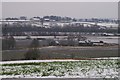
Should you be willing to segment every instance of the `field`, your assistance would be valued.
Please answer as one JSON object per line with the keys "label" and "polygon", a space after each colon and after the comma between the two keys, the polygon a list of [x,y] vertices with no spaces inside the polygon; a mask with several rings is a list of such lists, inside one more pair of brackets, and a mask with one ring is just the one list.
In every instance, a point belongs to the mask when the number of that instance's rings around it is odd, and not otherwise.
{"label": "field", "polygon": [[34,60],[28,61],[15,61],[9,62],[11,61],[5,62],[4,62],[1,64],[0,65],[2,68],[2,72],[0,72],[0,77],[3,78],[118,78],[118,72],[120,68],[118,65],[120,64],[120,61],[119,63],[118,59],[108,59],[104,60],[98,59],[100,60],[38,60],[32,61]]}
{"label": "field", "polygon": [[[116,57],[120,56],[118,54],[118,46],[49,46],[45,47],[42,47],[38,50],[40,50],[39,56],[40,54],[40,59],[39,57],[40,61],[42,59],[69,59],[74,58],[72,59],[91,58],[108,57]],[[23,49],[21,50],[7,50],[2,52],[3,55],[2,56],[3,60],[18,60],[25,59],[25,55],[24,57],[25,53],[26,55],[27,49]]]}

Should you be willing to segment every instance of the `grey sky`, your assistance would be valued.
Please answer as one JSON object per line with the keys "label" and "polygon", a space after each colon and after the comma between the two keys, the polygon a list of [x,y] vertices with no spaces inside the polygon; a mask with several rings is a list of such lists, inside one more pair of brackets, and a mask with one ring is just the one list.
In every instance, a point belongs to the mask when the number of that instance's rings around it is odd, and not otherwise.
{"label": "grey sky", "polygon": [[75,3],[71,2],[3,2],[2,5],[2,16],[3,18],[8,17],[13,17],[28,16],[26,17],[41,16],[39,17],[46,15],[51,15],[66,16],[78,18],[94,18],[92,17],[101,18],[117,18],[118,14],[118,7],[117,2],[73,2]]}

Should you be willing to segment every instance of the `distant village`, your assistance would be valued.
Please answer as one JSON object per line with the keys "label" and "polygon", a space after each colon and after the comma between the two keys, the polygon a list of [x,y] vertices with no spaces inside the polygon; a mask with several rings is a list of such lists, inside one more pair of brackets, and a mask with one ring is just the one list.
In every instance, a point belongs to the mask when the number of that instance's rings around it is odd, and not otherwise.
{"label": "distant village", "polygon": [[117,20],[113,19],[99,19],[95,18],[89,19],[79,19],[68,17],[52,16],[50,16],[36,17],[30,18],[28,19],[27,17],[23,16],[19,17],[21,18],[6,18],[1,20],[0,22],[2,22],[2,24],[6,24],[13,25],[11,24],[17,25],[21,25],[23,27],[26,25],[31,25],[37,27],[43,27],[48,28],[56,26],[57,28],[57,26],[64,27],[67,25],[69,26],[73,25],[72,26],[76,25],[75,26],[85,25],[83,26],[87,27],[93,27],[91,26],[96,25],[100,26],[101,29],[111,28],[115,29],[118,28],[118,20],[116,19]]}
{"label": "distant village", "polygon": [[99,35],[110,36],[114,36],[114,35],[116,36],[120,35],[118,32],[118,20],[112,19],[99,19],[95,18],[89,19],[79,19],[68,17],[52,16],[35,17],[31,18],[28,19],[27,17],[23,16],[19,17],[21,18],[7,18],[0,20],[0,24],[2,25],[2,29],[3,35],[7,35],[10,34],[8,35],[20,36],[31,35],[36,36],[34,35],[38,36],[49,35],[53,36],[56,35],[56,36],[69,34],[69,32],[78,32],[80,34],[86,34]]}

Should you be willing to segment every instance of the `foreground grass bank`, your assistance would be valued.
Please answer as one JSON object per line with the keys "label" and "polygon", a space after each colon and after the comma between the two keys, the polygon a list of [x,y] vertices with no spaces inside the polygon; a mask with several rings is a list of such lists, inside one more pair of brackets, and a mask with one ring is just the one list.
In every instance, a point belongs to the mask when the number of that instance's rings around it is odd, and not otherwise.
{"label": "foreground grass bank", "polygon": [[118,65],[120,64],[119,60],[118,59],[112,60],[75,60],[69,61],[65,60],[57,61],[47,61],[35,62],[19,63],[11,63],[13,64],[9,63],[1,64],[0,66],[2,66],[2,72],[0,72],[0,77],[5,78],[46,78],[44,77],[49,78],[67,78],[69,77],[74,78],[78,77],[79,78],[117,78],[118,76],[118,72],[120,68]]}

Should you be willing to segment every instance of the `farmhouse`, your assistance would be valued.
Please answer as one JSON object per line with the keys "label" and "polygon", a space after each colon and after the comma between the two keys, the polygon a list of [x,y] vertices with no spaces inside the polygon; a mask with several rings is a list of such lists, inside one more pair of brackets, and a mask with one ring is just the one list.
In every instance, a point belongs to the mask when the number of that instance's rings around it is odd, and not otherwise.
{"label": "farmhouse", "polygon": [[102,41],[98,42],[92,42],[93,44],[93,46],[103,46],[104,44],[104,42]]}

